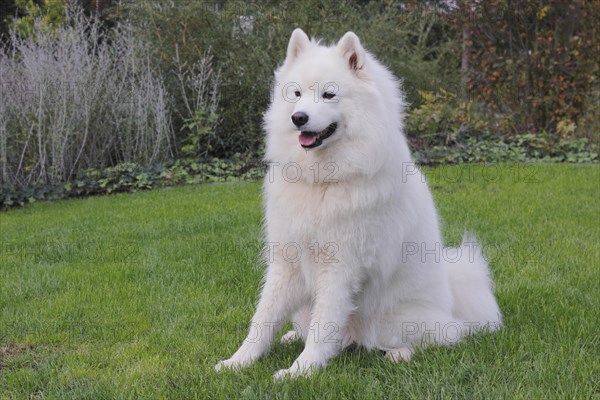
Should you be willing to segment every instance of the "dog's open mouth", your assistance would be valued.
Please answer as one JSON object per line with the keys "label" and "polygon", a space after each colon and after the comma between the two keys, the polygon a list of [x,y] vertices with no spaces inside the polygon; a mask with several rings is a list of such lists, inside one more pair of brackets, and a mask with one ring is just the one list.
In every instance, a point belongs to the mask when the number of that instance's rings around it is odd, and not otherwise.
{"label": "dog's open mouth", "polygon": [[302,147],[306,149],[316,148],[322,144],[324,140],[330,137],[335,131],[337,127],[337,123],[332,123],[325,129],[319,132],[302,131],[299,136],[299,141]]}

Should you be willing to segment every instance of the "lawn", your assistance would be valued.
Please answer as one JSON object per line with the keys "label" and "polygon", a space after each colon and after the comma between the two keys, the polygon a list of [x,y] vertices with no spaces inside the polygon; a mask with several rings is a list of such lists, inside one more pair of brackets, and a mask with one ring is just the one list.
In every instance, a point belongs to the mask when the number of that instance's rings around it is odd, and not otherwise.
{"label": "lawn", "polygon": [[600,398],[600,167],[564,165],[509,165],[492,167],[460,166],[426,170],[444,223],[444,234],[449,245],[458,243],[465,228],[477,233],[491,262],[499,302],[506,324],[499,333],[479,335],[451,348],[431,348],[418,352],[410,363],[392,364],[379,353],[360,350],[344,352],[311,378],[274,383],[272,372],[288,367],[301,350],[301,344],[275,345],[269,355],[244,371],[216,374],[212,368],[217,361],[229,357],[242,341],[254,309],[262,273],[259,258],[261,243],[261,183],[212,184],[55,202],[39,202],[25,208],[0,213],[0,399],[92,398],[243,398],[368,398],[511,398],[534,399],[565,398]]}

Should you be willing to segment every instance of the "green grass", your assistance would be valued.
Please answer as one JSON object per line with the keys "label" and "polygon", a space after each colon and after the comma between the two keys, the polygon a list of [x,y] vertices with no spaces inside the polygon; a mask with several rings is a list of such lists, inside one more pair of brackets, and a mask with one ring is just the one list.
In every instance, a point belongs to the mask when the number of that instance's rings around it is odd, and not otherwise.
{"label": "green grass", "polygon": [[458,244],[465,227],[477,233],[489,255],[506,324],[501,332],[476,336],[452,348],[432,348],[418,352],[410,363],[391,364],[378,353],[359,350],[343,353],[310,379],[274,383],[272,372],[288,367],[301,350],[301,344],[275,345],[269,355],[245,371],[216,374],[212,368],[218,360],[229,357],[243,339],[256,302],[261,276],[258,256],[261,239],[261,200],[259,183],[181,187],[140,193],[42,203],[0,214],[1,239],[0,296],[0,399],[23,398],[290,398],[469,398],[600,398],[600,227],[600,167],[563,165],[521,166],[487,168],[467,166],[427,169],[449,244]]}

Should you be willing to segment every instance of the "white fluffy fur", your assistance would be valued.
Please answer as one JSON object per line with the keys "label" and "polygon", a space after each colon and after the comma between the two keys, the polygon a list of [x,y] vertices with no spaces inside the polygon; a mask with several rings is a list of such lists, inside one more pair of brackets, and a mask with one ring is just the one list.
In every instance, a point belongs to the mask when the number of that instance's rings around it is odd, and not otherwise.
{"label": "white fluffy fur", "polygon": [[[466,237],[462,246],[455,249],[443,248],[437,212],[428,186],[414,165],[403,132],[404,103],[398,80],[361,46],[358,36],[348,31],[335,46],[327,47],[309,39],[303,31],[296,29],[291,37],[285,62],[277,71],[272,103],[264,118],[267,135],[266,159],[272,166],[264,185],[266,240],[270,250],[264,285],[248,337],[232,357],[217,364],[216,369],[244,367],[260,357],[268,350],[277,331],[285,321],[292,319],[294,330],[284,335],[282,342],[303,338],[305,349],[290,368],[276,372],[275,377],[306,375],[324,365],[350,343],[385,350],[387,359],[409,360],[416,347],[430,343],[451,344],[482,328],[495,329],[501,325],[501,315],[495,299],[487,265],[474,239]],[[335,121],[338,125],[337,131],[318,148],[303,150],[298,141],[299,129],[291,122],[291,115],[299,111],[306,113],[310,118],[303,131],[321,131]],[[320,96],[327,90],[336,92],[334,100],[326,101]],[[298,100],[293,93],[297,90],[302,92]]]}

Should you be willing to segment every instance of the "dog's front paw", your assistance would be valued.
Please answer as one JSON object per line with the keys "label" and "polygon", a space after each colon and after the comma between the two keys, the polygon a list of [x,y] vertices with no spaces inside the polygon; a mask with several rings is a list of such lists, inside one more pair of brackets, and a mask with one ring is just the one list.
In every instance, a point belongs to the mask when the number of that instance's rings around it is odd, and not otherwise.
{"label": "dog's front paw", "polygon": [[277,371],[273,376],[275,380],[292,379],[299,377],[307,377],[311,375],[315,370],[319,369],[322,365],[317,363],[305,362],[299,362],[297,359],[290,368]]}
{"label": "dog's front paw", "polygon": [[219,372],[225,369],[240,369],[249,366],[259,358],[262,352],[256,350],[256,346],[254,346],[249,342],[245,342],[229,359],[221,361],[215,365],[215,371]]}
{"label": "dog's front paw", "polygon": [[276,372],[273,376],[274,379],[280,381],[286,379],[294,379],[301,376],[306,377],[310,376],[313,370],[313,368],[304,369],[298,368],[295,365],[287,369],[282,369]]}
{"label": "dog's front paw", "polygon": [[229,369],[237,370],[242,368],[251,363],[249,362],[244,362],[240,360],[236,360],[233,358],[229,358],[231,359],[224,360],[217,363],[214,367],[216,372],[220,372],[224,370]]}
{"label": "dog's front paw", "polygon": [[224,360],[217,363],[214,368],[216,372],[220,372],[226,369],[228,369],[232,367],[232,362],[231,364],[230,360]]}
{"label": "dog's front paw", "polygon": [[282,380],[287,378],[291,378],[291,376],[290,369],[283,369],[276,371],[273,376],[274,379],[277,380]]}

